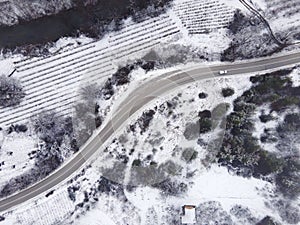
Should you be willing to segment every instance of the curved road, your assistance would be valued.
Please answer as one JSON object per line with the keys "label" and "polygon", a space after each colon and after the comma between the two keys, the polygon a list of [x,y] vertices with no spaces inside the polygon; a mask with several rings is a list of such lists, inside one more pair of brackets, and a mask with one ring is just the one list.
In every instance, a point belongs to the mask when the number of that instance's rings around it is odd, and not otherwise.
{"label": "curved road", "polygon": [[198,80],[221,76],[218,74],[220,70],[228,70],[228,75],[236,75],[248,73],[254,73],[270,69],[274,69],[289,65],[293,65],[300,62],[300,52],[281,56],[271,57],[252,61],[218,65],[206,66],[201,65],[187,70],[178,70],[173,72],[169,72],[153,79],[149,80],[139,87],[125,99],[118,109],[107,123],[98,131],[96,135],[84,145],[80,152],[73,156],[73,158],[56,170],[56,171],[40,182],[18,193],[0,201],[0,211],[3,211],[22,203],[43,193],[50,190],[56,185],[70,177],[75,172],[96,152],[100,149],[104,142],[112,136],[116,130],[121,128],[126,122],[129,117],[139,110],[145,105],[155,98],[180,86],[188,84]]}

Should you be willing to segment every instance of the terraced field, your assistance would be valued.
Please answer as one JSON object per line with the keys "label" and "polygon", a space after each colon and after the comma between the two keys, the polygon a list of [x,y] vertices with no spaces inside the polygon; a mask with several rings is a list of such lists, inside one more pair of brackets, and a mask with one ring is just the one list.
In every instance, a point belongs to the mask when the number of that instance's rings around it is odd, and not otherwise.
{"label": "terraced field", "polygon": [[79,96],[78,89],[82,82],[103,82],[106,78],[114,73],[119,62],[131,58],[137,57],[138,53],[142,53],[178,34],[179,30],[176,25],[169,16],[165,14],[158,17],[145,20],[138,23],[128,23],[119,31],[111,34],[109,37],[97,42],[88,43],[67,51],[59,53],[49,57],[31,58],[15,62],[15,67],[18,71],[14,76],[19,77],[26,93],[26,96],[22,103],[16,107],[10,108],[0,108],[0,126],[6,126],[15,123],[19,123],[43,111],[56,110],[59,115],[71,115],[74,103]]}
{"label": "terraced field", "polygon": [[227,27],[229,23],[232,19],[234,13],[234,9],[228,6],[227,5],[216,0],[210,1],[212,0],[186,0],[186,1],[175,4],[174,9],[175,13],[181,20],[183,24],[187,29],[190,34],[199,34],[208,33],[214,30],[222,28]]}

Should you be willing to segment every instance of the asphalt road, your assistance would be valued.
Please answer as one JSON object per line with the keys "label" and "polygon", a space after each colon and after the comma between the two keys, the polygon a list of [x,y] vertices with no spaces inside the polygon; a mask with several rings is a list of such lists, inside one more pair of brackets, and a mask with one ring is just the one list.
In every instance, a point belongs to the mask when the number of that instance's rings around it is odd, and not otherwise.
{"label": "asphalt road", "polygon": [[111,118],[94,137],[93,139],[89,140],[77,154],[73,156],[73,158],[64,164],[52,174],[40,182],[18,193],[0,201],[0,211],[4,211],[33,198],[52,189],[52,188],[68,178],[80,168],[84,165],[87,160],[96,152],[101,149],[101,147],[114,133],[116,131],[121,128],[132,115],[154,99],[175,89],[198,80],[222,76],[218,74],[220,70],[227,70],[228,74],[225,75],[237,75],[249,73],[254,73],[270,69],[274,69],[285,66],[300,63],[300,52],[287,55],[266,58],[248,62],[242,62],[231,64],[226,64],[209,66],[204,66],[202,65],[185,70],[179,70],[163,74],[148,81],[138,87],[134,92],[127,96],[123,102],[113,114]]}

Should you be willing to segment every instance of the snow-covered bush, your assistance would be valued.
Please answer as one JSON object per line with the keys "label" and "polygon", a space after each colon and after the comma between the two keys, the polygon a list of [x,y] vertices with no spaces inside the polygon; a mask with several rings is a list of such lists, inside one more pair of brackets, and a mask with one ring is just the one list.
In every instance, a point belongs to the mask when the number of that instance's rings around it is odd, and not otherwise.
{"label": "snow-covered bush", "polygon": [[234,224],[230,216],[226,211],[224,211],[220,203],[215,201],[208,201],[210,202],[205,202],[201,204],[199,204],[196,208],[196,216],[197,224],[200,225],[212,225],[221,224],[232,225]]}
{"label": "snow-covered bush", "polygon": [[20,82],[16,79],[11,77],[8,77],[4,75],[1,75],[0,78],[0,106],[9,107],[14,106],[20,104],[20,103],[25,96],[25,92],[24,92]]}
{"label": "snow-covered bush", "polygon": [[281,225],[275,221],[272,217],[268,216],[265,217],[260,221],[255,225]]}
{"label": "snow-covered bush", "polygon": [[228,97],[233,95],[234,94],[234,90],[231,88],[224,88],[223,87],[222,92],[223,97]]}
{"label": "snow-covered bush", "polygon": [[273,204],[278,211],[280,216],[282,219],[284,221],[290,224],[299,224],[300,220],[300,213],[299,208],[297,208],[294,206],[290,204],[290,202],[284,200],[280,200],[276,202],[273,202]]}
{"label": "snow-covered bush", "polygon": [[187,184],[184,183],[176,180],[174,179],[167,178],[167,179],[159,183],[152,185],[153,187],[158,189],[160,190],[162,195],[169,196],[177,196],[182,194],[186,192],[188,188]]}
{"label": "snow-covered bush", "polygon": [[241,206],[242,205],[235,205],[235,206],[231,208],[230,213],[237,218],[239,224],[249,225],[256,224],[258,221],[258,219],[254,217],[249,209],[249,208]]}

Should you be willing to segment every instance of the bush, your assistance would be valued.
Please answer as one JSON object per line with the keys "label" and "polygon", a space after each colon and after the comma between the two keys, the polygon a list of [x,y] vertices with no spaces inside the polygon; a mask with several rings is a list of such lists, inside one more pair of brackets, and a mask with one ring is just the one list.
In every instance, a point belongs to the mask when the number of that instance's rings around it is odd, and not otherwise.
{"label": "bush", "polygon": [[[244,92],[241,96],[234,100],[234,111],[227,116],[226,125],[226,132],[224,136],[223,144],[217,156],[221,164],[231,167],[236,171],[250,170],[252,174],[258,177],[267,175],[272,173],[279,174],[283,165],[284,159],[278,158],[273,154],[269,154],[265,151],[259,148],[259,144],[257,140],[252,137],[252,132],[254,127],[254,123],[252,117],[256,107],[265,104],[270,103],[277,107],[279,111],[283,104],[278,104],[278,99],[285,98],[294,99],[299,98],[299,92],[292,84],[291,80],[287,75],[292,71],[289,69],[277,71],[260,76],[254,76],[249,79],[254,84],[250,89]],[[293,147],[289,147],[288,143],[293,143],[292,140],[297,139],[298,129],[300,126],[297,125],[300,120],[298,114],[292,115],[288,114],[284,123],[277,127],[278,137],[267,131],[261,137],[262,142],[278,141],[277,147],[283,155],[292,151]],[[261,114],[260,119],[263,123],[273,119],[271,115]],[[296,100],[288,102],[297,104]],[[291,140],[290,142],[281,140]]]}
{"label": "bush", "polygon": [[268,151],[260,151],[258,155],[259,155],[259,159],[257,163],[258,164],[254,166],[254,175],[258,176],[263,175],[263,176],[278,172],[282,169],[283,163],[284,163],[282,159],[277,157],[276,156],[275,154],[267,152]]}
{"label": "bush", "polygon": [[132,164],[132,166],[138,167],[141,166],[141,160],[137,159],[135,159]]}
{"label": "bush", "polygon": [[209,110],[202,110],[204,111],[200,111],[198,114],[199,117],[202,118],[211,118],[212,114]]}
{"label": "bush", "polygon": [[149,126],[151,121],[152,121],[153,117],[155,113],[155,111],[153,110],[149,110],[145,112],[143,112],[142,116],[138,119],[138,123],[141,130],[141,132],[145,132]]}
{"label": "bush", "polygon": [[235,93],[233,89],[231,88],[224,88],[223,87],[222,92],[223,97],[227,97],[231,96]]}
{"label": "bush", "polygon": [[22,124],[21,125],[15,124],[17,125],[12,125],[7,129],[7,133],[9,134],[13,132],[19,133],[21,132],[25,133],[28,129],[28,128],[27,126]]}
{"label": "bush", "polygon": [[129,83],[130,79],[129,75],[134,68],[135,67],[130,65],[128,66],[117,69],[119,70],[114,74],[113,73],[112,80],[113,84],[118,85],[116,86],[127,84],[125,83]]}
{"label": "bush", "polygon": [[271,107],[272,111],[280,112],[281,111],[285,109],[289,106],[294,105],[298,105],[300,101],[299,97],[290,96],[286,96],[286,97],[281,98],[271,104]]}
{"label": "bush", "polygon": [[269,115],[263,114],[259,116],[260,121],[264,123],[265,123],[274,119],[272,116],[273,115],[267,114]]}
{"label": "bush", "polygon": [[261,221],[260,221],[255,225],[279,225],[279,223],[275,222],[274,219],[269,216],[264,217]]}
{"label": "bush", "polygon": [[106,179],[106,178],[101,176],[99,180],[97,181],[98,185],[97,190],[101,193],[103,193],[112,195],[116,196],[120,196],[124,195],[124,187],[122,185],[110,180]]}
{"label": "bush", "polygon": [[52,112],[48,112],[42,113],[37,116],[33,119],[33,124],[35,131],[39,136],[40,139],[42,140],[49,146],[56,144],[60,146],[64,138],[64,136],[71,136],[73,132],[73,128],[72,119],[69,117],[66,118],[58,116],[53,110]]}
{"label": "bush", "polygon": [[238,219],[238,224],[254,224],[258,221],[257,218],[254,217],[249,209],[250,208],[245,207],[241,205],[235,205],[230,209],[230,213]]}
{"label": "bush", "polygon": [[275,180],[278,190],[285,196],[292,199],[297,198],[300,194],[300,188],[299,184],[300,176],[299,178],[300,167],[300,163],[291,157],[290,159],[286,159],[285,163],[281,172],[277,175]]}
{"label": "bush", "polygon": [[162,191],[163,194],[169,196],[169,195],[173,196],[177,196],[182,194],[186,192],[188,188],[186,184],[181,182],[173,181],[168,178],[168,179],[165,180],[157,184],[152,185],[153,187],[158,189]]}
{"label": "bush", "polygon": [[289,201],[281,200],[278,201],[273,203],[274,205],[277,209],[282,220],[288,223],[289,224],[299,224],[300,220],[300,213],[299,208],[291,205]]}
{"label": "bush", "polygon": [[10,77],[5,77],[7,76],[4,75],[0,76],[0,106],[7,107],[15,106],[21,103],[22,99],[25,97],[25,93],[19,81],[14,78]]}
{"label": "bush", "polygon": [[234,224],[230,216],[222,207],[220,203],[218,202],[212,201],[208,201],[210,202],[205,202],[201,204],[199,204],[196,208],[196,216],[197,224],[202,225],[212,224],[217,225],[232,225]]}
{"label": "bush", "polygon": [[198,94],[198,96],[200,99],[204,99],[207,98],[208,94],[207,94],[203,92],[202,92]]}

